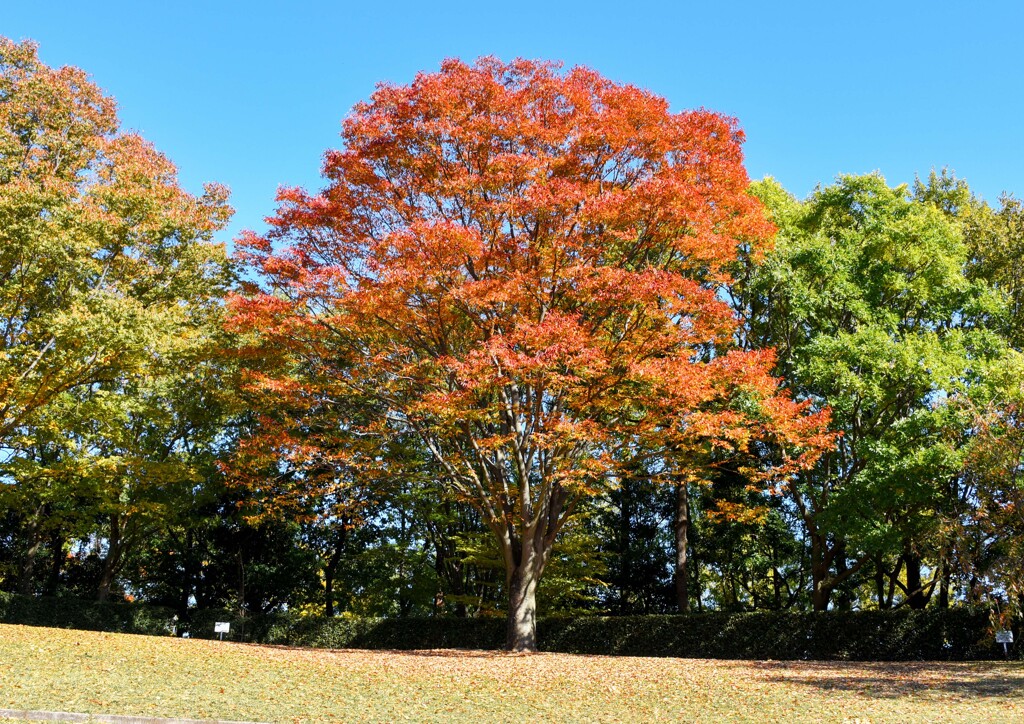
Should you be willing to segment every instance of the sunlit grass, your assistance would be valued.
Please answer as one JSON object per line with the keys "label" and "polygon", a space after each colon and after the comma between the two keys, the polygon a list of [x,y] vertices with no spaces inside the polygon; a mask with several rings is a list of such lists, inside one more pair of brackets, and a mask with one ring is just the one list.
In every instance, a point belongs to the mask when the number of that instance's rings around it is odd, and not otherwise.
{"label": "sunlit grass", "polygon": [[1024,721],[1024,665],[1017,663],[913,663],[903,664],[723,661],[585,656],[550,654],[523,656],[489,652],[443,651],[407,652],[327,651],[0,625],[0,708],[259,721],[686,721],[707,722],[740,721],[1001,722]]}

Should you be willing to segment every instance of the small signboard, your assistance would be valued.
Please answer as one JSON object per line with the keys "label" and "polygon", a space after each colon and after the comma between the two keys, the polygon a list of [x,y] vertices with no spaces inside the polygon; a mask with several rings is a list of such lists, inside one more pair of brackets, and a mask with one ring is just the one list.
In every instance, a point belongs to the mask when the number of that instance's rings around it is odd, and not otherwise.
{"label": "small signboard", "polygon": [[1008,630],[1004,631],[996,631],[995,636],[996,643],[1007,644],[1012,644],[1014,641],[1013,632]]}
{"label": "small signboard", "polygon": [[214,633],[230,633],[230,622],[215,622],[215,626]]}

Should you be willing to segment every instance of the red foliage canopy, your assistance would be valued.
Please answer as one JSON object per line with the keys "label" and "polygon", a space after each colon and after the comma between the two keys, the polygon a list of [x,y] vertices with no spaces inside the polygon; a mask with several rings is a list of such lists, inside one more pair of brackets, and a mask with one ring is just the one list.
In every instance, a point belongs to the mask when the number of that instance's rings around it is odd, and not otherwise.
{"label": "red foliage canopy", "polygon": [[246,235],[239,244],[269,284],[233,301],[235,327],[258,333],[257,347],[300,354],[287,386],[268,371],[258,381],[271,394],[314,400],[354,396],[377,409],[364,430],[415,432],[455,492],[478,506],[504,552],[514,613],[542,570],[555,535],[580,498],[614,481],[616,450],[627,439],[674,451],[722,446],[739,451],[757,436],[784,441],[800,465],[825,441],[822,416],[808,416],[777,389],[769,353],[731,350],[737,320],[717,293],[740,254],[755,253],[774,233],[748,188],[741,152],[742,133],[733,120],[705,110],[671,113],[665,100],[638,88],[614,83],[583,67],[562,73],[554,63],[484,59],[471,66],[452,59],[407,86],[383,85],[344,121],[344,150],[327,152],[323,170],[329,185],[316,196],[295,188],[279,192],[280,207],[267,236]]}

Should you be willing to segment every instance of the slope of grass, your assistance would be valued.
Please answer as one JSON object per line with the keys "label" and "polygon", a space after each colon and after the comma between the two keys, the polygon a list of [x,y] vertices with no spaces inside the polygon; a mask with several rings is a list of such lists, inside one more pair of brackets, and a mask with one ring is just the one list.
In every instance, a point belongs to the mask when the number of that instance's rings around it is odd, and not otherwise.
{"label": "slope of grass", "polygon": [[0,708],[265,721],[624,721],[679,721],[994,722],[1024,721],[1024,666],[1020,663],[849,663],[751,662],[584,656],[545,654],[526,656],[470,651],[381,652],[312,650],[0,625]]}

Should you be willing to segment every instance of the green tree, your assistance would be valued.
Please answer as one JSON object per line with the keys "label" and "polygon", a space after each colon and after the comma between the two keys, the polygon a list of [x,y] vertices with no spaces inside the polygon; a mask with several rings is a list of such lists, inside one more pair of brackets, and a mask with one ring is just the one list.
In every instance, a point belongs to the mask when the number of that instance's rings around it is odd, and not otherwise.
{"label": "green tree", "polygon": [[890,188],[879,174],[840,177],[835,184],[817,191],[800,204],[770,179],[756,185],[755,192],[771,210],[779,231],[776,249],[738,278],[731,300],[750,320],[744,343],[752,347],[774,347],[777,351],[777,372],[787,379],[799,398],[832,408],[833,427],[842,434],[835,448],[812,469],[795,476],[782,489],[797,511],[809,549],[813,608],[826,609],[835,591],[864,566],[895,550],[907,573],[907,598],[913,607],[923,606],[931,589],[919,579],[923,557],[940,566],[935,539],[943,508],[949,506],[949,483],[960,465],[955,452],[945,443],[944,430],[956,422],[944,400],[970,388],[987,362],[1001,355],[1002,343],[982,322],[1002,314],[1001,303],[983,281],[968,276],[968,247],[959,228],[934,205],[914,198],[906,186]]}
{"label": "green tree", "polygon": [[964,500],[969,502],[954,522],[954,529],[971,565],[970,572],[977,590],[970,591],[976,601],[983,595],[1001,596],[1018,613],[1024,610],[1024,356],[1013,352],[991,377],[986,396],[978,395],[967,403],[967,410],[971,415],[971,433],[965,444],[963,487],[965,491]]}
{"label": "green tree", "polygon": [[212,233],[223,226],[229,213],[225,188],[209,184],[203,197],[194,197],[177,186],[174,167],[136,134],[118,134],[114,102],[93,85],[82,71],[72,68],[51,69],[38,61],[35,45],[0,39],[0,306],[0,441],[6,440],[28,422],[31,414],[62,393],[109,377],[144,362],[161,315],[183,317],[189,310],[176,310],[177,300],[188,298],[187,286],[226,264],[223,248],[208,243]]}
{"label": "green tree", "polygon": [[173,487],[195,483],[197,449],[211,447],[221,421],[213,421],[214,400],[229,390],[215,360],[223,297],[232,278],[224,246],[211,240],[230,215],[225,188],[209,184],[202,196],[193,196],[178,185],[175,166],[138,135],[119,133],[114,104],[77,68],[50,69],[38,60],[35,45],[0,39],[0,309],[0,445],[5,450],[3,502],[19,512],[27,533],[26,556],[37,550],[44,516],[51,531],[59,527],[57,501],[72,497],[104,520],[103,529],[92,531],[105,541],[106,559],[98,590],[105,598],[120,562],[128,523],[149,510],[156,520],[174,506],[168,500],[159,513],[149,507],[154,496],[169,496]]}

